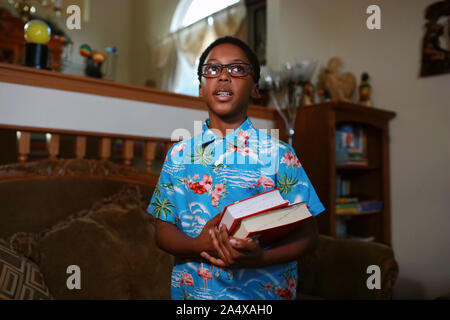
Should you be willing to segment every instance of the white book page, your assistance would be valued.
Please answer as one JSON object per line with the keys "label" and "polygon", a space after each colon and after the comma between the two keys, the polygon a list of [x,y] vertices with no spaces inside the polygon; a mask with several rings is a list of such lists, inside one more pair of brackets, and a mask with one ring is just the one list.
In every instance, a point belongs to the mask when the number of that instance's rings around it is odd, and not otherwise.
{"label": "white book page", "polygon": [[242,222],[245,226],[248,231],[258,231],[276,227],[296,222],[312,216],[312,215],[307,208],[306,202],[302,202],[295,205],[289,207],[278,209],[274,211],[258,216],[249,217]]}
{"label": "white book page", "polygon": [[287,202],[280,194],[279,190],[275,190],[273,191],[258,195],[250,199],[245,200],[232,205],[228,207],[222,219],[221,223],[225,224],[228,230],[230,228],[234,220],[243,217],[250,215],[254,213],[269,209]]}
{"label": "white book page", "polygon": [[280,194],[279,190],[274,190],[276,191],[261,194],[256,197],[240,202],[229,207],[231,215],[236,219],[237,218],[244,217],[251,214],[272,208],[272,207],[280,205],[287,202]]}

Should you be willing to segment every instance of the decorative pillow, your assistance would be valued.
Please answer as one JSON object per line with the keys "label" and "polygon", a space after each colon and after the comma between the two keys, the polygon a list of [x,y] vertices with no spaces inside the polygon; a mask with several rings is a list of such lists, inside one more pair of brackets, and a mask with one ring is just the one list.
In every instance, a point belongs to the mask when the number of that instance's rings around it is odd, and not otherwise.
{"label": "decorative pillow", "polygon": [[[17,234],[11,238],[10,242],[22,252],[36,260],[55,299],[170,299],[170,280],[173,257],[158,248],[154,238],[154,224],[151,216],[147,214],[145,202],[142,201],[139,187],[135,185],[125,187],[117,194],[94,204],[90,210],[84,210],[70,217],[38,235]],[[66,283],[71,274],[66,271],[71,264],[80,267],[80,277],[81,289],[68,289]]]}
{"label": "decorative pillow", "polygon": [[21,256],[10,248],[7,242],[0,239],[0,300],[8,300],[12,299],[19,300],[34,300],[51,299],[49,291],[43,280],[43,277],[37,265],[31,261]]}

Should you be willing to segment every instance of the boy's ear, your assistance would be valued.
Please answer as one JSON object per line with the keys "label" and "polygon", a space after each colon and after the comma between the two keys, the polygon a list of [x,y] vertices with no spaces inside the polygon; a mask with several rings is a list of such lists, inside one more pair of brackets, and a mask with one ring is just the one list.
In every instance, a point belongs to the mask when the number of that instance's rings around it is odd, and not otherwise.
{"label": "boy's ear", "polygon": [[260,93],[258,88],[258,84],[255,83],[253,88],[252,89],[251,93],[251,97],[255,99],[260,97]]}
{"label": "boy's ear", "polygon": [[203,96],[201,84],[200,82],[199,87],[199,98],[203,98]]}

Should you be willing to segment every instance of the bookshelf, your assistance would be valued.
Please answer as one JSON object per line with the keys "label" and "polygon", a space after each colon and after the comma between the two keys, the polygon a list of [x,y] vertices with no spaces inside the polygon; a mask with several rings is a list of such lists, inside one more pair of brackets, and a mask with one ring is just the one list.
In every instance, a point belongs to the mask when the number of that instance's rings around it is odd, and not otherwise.
{"label": "bookshelf", "polygon": [[[303,106],[298,108],[293,146],[318,195],[327,210],[317,217],[319,233],[334,236],[343,236],[338,231],[338,225],[346,224],[346,237],[365,238],[373,237],[374,241],[390,245],[391,240],[390,229],[390,184],[389,161],[389,121],[396,116],[394,112],[347,102],[330,102],[308,106]],[[336,130],[341,125],[359,126],[363,129],[367,137],[366,148],[367,165],[355,164],[336,164],[336,144],[335,140]],[[361,200],[373,200],[382,202],[382,209],[372,210],[357,213],[353,212],[336,212],[336,181],[340,177],[350,181],[350,191],[348,196],[356,197]],[[280,128],[280,138],[285,140],[283,121],[278,117],[275,124]]]}

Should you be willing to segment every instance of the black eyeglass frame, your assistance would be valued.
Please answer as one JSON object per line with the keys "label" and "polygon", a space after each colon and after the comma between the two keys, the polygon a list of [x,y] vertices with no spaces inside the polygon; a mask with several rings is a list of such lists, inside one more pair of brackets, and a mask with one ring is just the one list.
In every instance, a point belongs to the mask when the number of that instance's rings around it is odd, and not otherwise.
{"label": "black eyeglass frame", "polygon": [[[212,63],[204,64],[200,67],[201,71],[201,75],[206,78],[215,78],[220,77],[224,68],[226,68],[228,75],[235,78],[240,78],[245,77],[249,75],[253,69],[253,67],[251,64],[242,62],[234,62],[236,63],[224,64],[220,64]],[[246,74],[241,76],[236,76],[231,74],[230,66],[234,66],[232,65],[244,65],[248,66],[248,70]],[[216,66],[220,68],[220,71],[216,74],[218,75],[210,76],[206,76],[203,71],[203,67],[205,66],[209,66],[212,65]]]}

